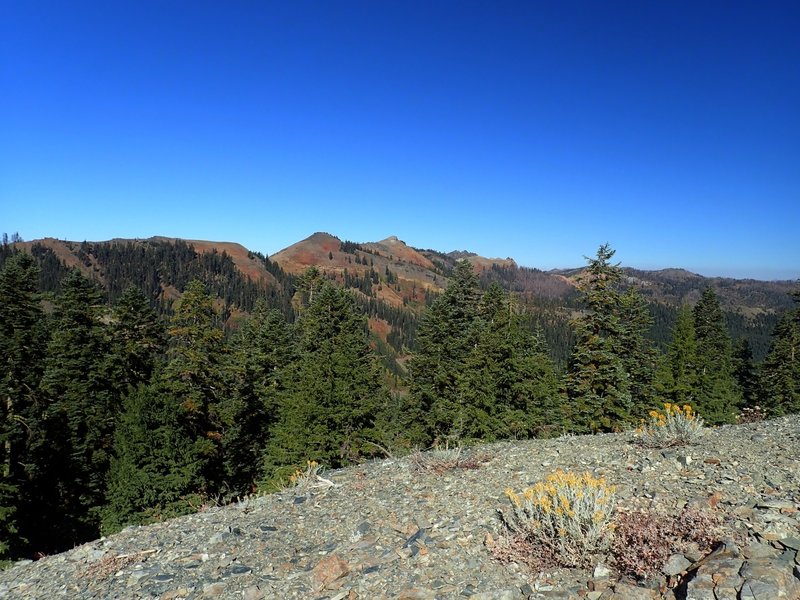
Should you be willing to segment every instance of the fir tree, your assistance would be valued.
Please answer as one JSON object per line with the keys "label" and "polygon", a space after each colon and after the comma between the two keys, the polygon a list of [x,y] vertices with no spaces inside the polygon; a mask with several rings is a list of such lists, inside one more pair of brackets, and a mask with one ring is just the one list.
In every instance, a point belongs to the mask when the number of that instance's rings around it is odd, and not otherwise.
{"label": "fir tree", "polygon": [[734,377],[731,341],[726,329],[724,317],[717,297],[712,288],[706,288],[693,311],[695,337],[697,341],[697,377],[696,406],[697,410],[709,424],[731,423],[735,421],[741,402],[741,393]]}
{"label": "fir tree", "polygon": [[658,355],[652,342],[647,335],[653,324],[653,318],[646,302],[636,289],[630,287],[620,298],[619,308],[621,329],[618,353],[628,376],[631,396],[640,414],[633,413],[635,417],[643,416],[642,409],[646,407],[651,408],[656,404],[655,376],[658,362]]}
{"label": "fir tree", "polygon": [[222,453],[223,421],[220,398],[224,387],[222,330],[214,324],[215,318],[212,302],[200,281],[194,280],[187,285],[170,324],[169,362],[153,376],[153,383],[132,389],[125,400],[123,413],[114,442],[114,453],[107,492],[108,506],[103,513],[103,526],[106,531],[113,531],[128,523],[142,523],[189,512],[211,495],[219,493],[225,480]]}
{"label": "fir tree", "polygon": [[29,517],[41,507],[34,495],[35,491],[36,467],[31,464],[30,441],[41,435],[42,405],[37,391],[43,368],[46,332],[37,292],[38,268],[30,255],[19,253],[8,259],[0,272],[0,462],[2,469],[0,476],[0,558],[21,557],[32,522]]}
{"label": "fir tree", "polygon": [[622,272],[618,265],[612,265],[610,261],[615,252],[608,244],[599,247],[596,258],[588,259],[589,265],[579,284],[588,310],[573,321],[576,339],[565,383],[569,403],[568,408],[573,428],[579,432],[611,431],[631,422],[637,413],[631,393],[631,384],[622,356],[622,341],[626,334],[625,325],[621,317],[621,296],[618,288]]}
{"label": "fir tree", "polygon": [[181,414],[171,393],[158,384],[132,388],[124,401],[124,410],[115,433],[114,456],[111,461],[106,506],[103,510],[102,529],[105,534],[113,533],[129,524],[144,524],[187,513],[201,504],[203,499],[198,492],[197,482],[201,479],[203,463],[196,451],[194,441],[187,433],[182,423]]}
{"label": "fir tree", "polygon": [[413,442],[429,443],[432,439],[443,439],[459,435],[463,417],[460,379],[463,375],[465,364],[477,339],[476,321],[478,316],[479,291],[478,282],[471,264],[465,260],[457,262],[455,271],[444,292],[433,302],[420,323],[417,335],[418,351],[410,362],[411,381],[410,404],[405,412],[408,418],[407,433]]}
{"label": "fir tree", "polygon": [[[762,367],[765,402],[770,413],[779,415],[783,414],[800,412],[800,304],[782,316],[773,333],[771,347]],[[793,293],[795,301],[800,303],[800,291]]]}
{"label": "fir tree", "polygon": [[738,387],[742,394],[743,406],[748,407],[759,405],[761,392],[760,385],[759,374],[754,362],[753,353],[749,342],[746,338],[742,338],[734,345],[733,356],[734,376],[736,380]]}
{"label": "fir tree", "polygon": [[47,352],[46,367],[42,379],[41,388],[48,402],[48,437],[46,441],[49,460],[44,457],[53,471],[59,513],[53,525],[63,543],[78,543],[94,537],[99,530],[99,508],[103,503],[115,422],[121,407],[114,404],[114,390],[107,371],[108,338],[103,320],[104,308],[100,288],[74,269],[61,284],[61,292],[56,301],[54,328]]}
{"label": "fir tree", "polygon": [[665,400],[681,406],[686,404],[696,407],[696,397],[698,385],[698,362],[697,354],[698,350],[695,335],[692,311],[688,305],[683,305],[679,311],[676,322],[672,331],[672,340],[659,368],[657,384],[659,395]]}
{"label": "fir tree", "polygon": [[341,466],[362,455],[372,453],[374,449],[364,442],[376,438],[375,423],[376,413],[384,394],[378,367],[368,342],[365,318],[358,312],[350,292],[325,283],[316,290],[308,306],[297,323],[298,354],[288,373],[285,393],[281,402],[279,420],[272,431],[265,456],[266,480],[278,478],[289,468],[304,465],[306,460],[312,459],[330,467]]}
{"label": "fir tree", "polygon": [[166,339],[164,327],[140,290],[135,287],[129,287],[123,293],[113,311],[110,331],[112,351],[110,357],[110,370],[118,388],[124,391],[130,386],[135,387],[142,383],[149,383],[157,362],[162,356],[165,349]]}
{"label": "fir tree", "polygon": [[168,352],[169,360],[160,378],[161,388],[175,399],[186,434],[193,440],[196,458],[202,465],[200,478],[196,481],[197,491],[207,494],[217,493],[224,481],[221,445],[225,424],[220,410],[225,388],[223,355],[225,351],[222,329],[215,325],[215,314],[211,298],[206,292],[203,283],[194,279],[187,286],[169,326],[171,346]]}
{"label": "fir tree", "polygon": [[228,423],[223,438],[223,446],[226,481],[232,494],[244,494],[251,491],[261,475],[261,461],[268,439],[268,430],[276,422],[280,398],[286,391],[286,369],[294,358],[294,342],[290,328],[281,314],[276,310],[268,308],[266,302],[260,300],[256,305],[253,313],[233,338],[229,372],[231,380],[229,398],[223,403],[224,421]]}
{"label": "fir tree", "polygon": [[489,440],[513,437],[528,437],[559,425],[560,419],[555,374],[542,341],[523,329],[518,312],[510,296],[504,293],[497,283],[492,283],[480,301],[477,339],[465,362],[459,392],[461,403],[456,423],[463,437]]}

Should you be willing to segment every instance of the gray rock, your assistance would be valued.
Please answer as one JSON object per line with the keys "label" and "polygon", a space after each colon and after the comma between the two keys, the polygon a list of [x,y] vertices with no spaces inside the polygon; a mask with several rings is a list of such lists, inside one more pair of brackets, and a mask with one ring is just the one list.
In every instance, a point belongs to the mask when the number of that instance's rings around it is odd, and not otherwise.
{"label": "gray rock", "polygon": [[598,563],[594,568],[592,576],[596,579],[603,578],[607,578],[611,576],[612,570],[606,565],[602,563]]}
{"label": "gray rock", "polygon": [[687,559],[683,554],[675,554],[670,556],[661,570],[661,572],[668,576],[676,576],[685,571],[691,566],[692,562]]}

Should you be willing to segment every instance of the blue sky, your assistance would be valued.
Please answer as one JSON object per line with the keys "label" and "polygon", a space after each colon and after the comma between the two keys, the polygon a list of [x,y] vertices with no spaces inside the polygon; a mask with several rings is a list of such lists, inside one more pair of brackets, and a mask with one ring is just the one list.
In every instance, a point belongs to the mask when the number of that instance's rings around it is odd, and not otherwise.
{"label": "blue sky", "polygon": [[607,240],[623,264],[643,268],[684,267],[702,274],[796,279],[800,271],[800,2],[557,2],[315,1],[191,2],[32,2],[3,3],[0,23],[0,229],[30,239],[48,236],[79,241],[159,235],[238,242],[269,255],[319,230],[356,241],[374,241],[394,234],[414,246],[443,250],[466,249],[488,256],[513,257],[522,265],[549,268],[577,266]]}

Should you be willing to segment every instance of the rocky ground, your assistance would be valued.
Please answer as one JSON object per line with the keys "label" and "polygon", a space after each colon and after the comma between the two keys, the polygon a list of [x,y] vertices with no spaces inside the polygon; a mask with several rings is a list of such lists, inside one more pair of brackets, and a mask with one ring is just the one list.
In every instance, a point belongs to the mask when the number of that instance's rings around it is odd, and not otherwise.
{"label": "rocky ground", "polygon": [[[394,598],[407,600],[448,598],[495,599],[699,599],[703,600],[800,598],[800,415],[776,420],[711,430],[694,446],[666,450],[641,448],[630,433],[492,444],[468,451],[471,467],[446,470],[425,469],[409,458],[385,460],[323,474],[334,485],[321,488],[292,489],[146,527],[136,527],[35,562],[20,563],[0,573],[0,598],[64,598],[232,598],[252,600],[301,598],[339,600]],[[523,566],[496,562],[486,544],[500,532],[497,508],[509,508],[506,487],[520,490],[559,468],[602,476],[616,485],[619,506],[647,502],[673,513],[688,503],[704,506],[724,517],[726,534],[712,553],[671,555],[659,575],[642,583],[619,578],[611,561],[600,561],[590,569],[555,569],[535,574]]]}

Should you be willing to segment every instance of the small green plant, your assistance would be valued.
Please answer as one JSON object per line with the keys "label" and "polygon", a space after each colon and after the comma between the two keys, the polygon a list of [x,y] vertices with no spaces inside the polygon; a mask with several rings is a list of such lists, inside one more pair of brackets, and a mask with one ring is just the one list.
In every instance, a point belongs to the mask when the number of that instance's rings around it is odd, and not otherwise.
{"label": "small green plant", "polygon": [[664,448],[674,446],[688,445],[696,441],[703,433],[704,420],[696,414],[690,405],[686,404],[682,406],[670,403],[664,403],[664,410],[650,410],[648,420],[643,420],[636,432],[641,443],[647,447]]}
{"label": "small green plant", "polygon": [[[507,488],[506,494],[512,502],[513,512],[508,518],[501,512],[501,518],[511,539],[498,544],[494,555],[501,559],[519,559],[538,568],[554,566],[576,567],[589,565],[593,556],[607,549],[610,545],[612,530],[611,519],[615,503],[615,487],[607,484],[603,478],[597,478],[588,473],[580,475],[558,470],[545,479],[519,493]],[[527,552],[533,551],[537,554],[533,558],[521,556],[514,548]]]}

